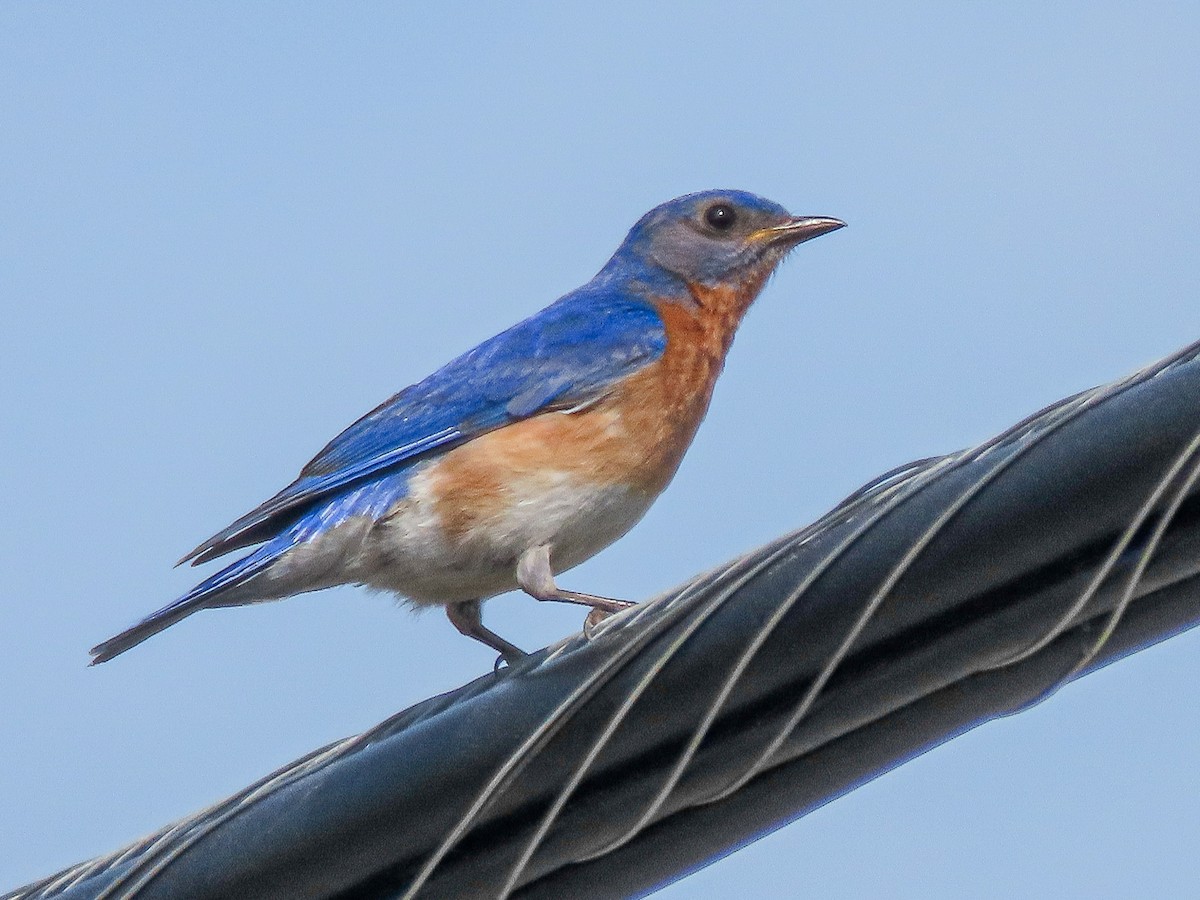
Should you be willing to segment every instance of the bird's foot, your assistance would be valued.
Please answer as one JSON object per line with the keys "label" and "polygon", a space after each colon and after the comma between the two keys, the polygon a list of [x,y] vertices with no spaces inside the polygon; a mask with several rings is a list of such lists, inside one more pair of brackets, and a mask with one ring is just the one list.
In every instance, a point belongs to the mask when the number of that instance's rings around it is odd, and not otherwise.
{"label": "bird's foot", "polygon": [[511,668],[527,656],[528,654],[514,647],[508,652],[501,652],[497,657],[494,663],[493,672],[499,672],[502,666]]}

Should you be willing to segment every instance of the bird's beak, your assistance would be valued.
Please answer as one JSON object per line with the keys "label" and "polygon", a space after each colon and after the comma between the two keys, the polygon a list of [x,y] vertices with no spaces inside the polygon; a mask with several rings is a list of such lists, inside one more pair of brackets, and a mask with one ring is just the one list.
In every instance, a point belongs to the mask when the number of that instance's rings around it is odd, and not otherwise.
{"label": "bird's beak", "polygon": [[792,218],[776,226],[759,230],[751,235],[752,239],[765,241],[771,243],[784,243],[792,246],[844,227],[846,223],[838,219],[827,217],[802,217]]}

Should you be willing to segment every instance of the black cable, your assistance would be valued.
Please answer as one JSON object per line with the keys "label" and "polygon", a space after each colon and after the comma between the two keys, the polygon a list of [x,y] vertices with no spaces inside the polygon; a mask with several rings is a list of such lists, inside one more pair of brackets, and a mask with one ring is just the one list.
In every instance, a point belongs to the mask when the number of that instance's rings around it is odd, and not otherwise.
{"label": "black cable", "polygon": [[224,802],[125,850],[9,894],[8,898],[443,897],[608,897],[644,893],[813,808],[976,724],[1034,703],[1070,679],[1200,621],[1200,363],[1195,345],[1124,380],[1063,400],[977,448],[899,468],[856,493],[818,522],[602,624],[590,639],[577,636],[454,692],[419,704],[363,734],[316,752]]}

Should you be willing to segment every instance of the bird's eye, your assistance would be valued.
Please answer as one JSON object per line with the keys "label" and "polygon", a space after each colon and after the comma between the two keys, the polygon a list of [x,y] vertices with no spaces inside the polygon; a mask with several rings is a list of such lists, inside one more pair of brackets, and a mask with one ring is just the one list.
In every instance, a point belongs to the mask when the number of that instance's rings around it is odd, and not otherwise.
{"label": "bird's eye", "polygon": [[725,231],[729,229],[736,223],[736,213],[732,206],[724,203],[720,203],[710,206],[705,213],[705,221],[716,230]]}

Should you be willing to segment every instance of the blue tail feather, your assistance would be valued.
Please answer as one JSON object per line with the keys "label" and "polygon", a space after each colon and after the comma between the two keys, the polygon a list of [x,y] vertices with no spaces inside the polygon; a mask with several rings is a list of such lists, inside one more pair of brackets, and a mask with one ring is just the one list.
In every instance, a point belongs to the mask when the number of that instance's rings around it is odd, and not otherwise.
{"label": "blue tail feather", "polygon": [[235,599],[231,596],[228,604],[221,603],[223,596],[233,589],[244,585],[265,572],[287,552],[353,517],[364,516],[377,519],[385,515],[407,494],[410,471],[375,480],[346,492],[313,509],[285,530],[251,553],[208,577],[182,596],[130,628],[91,649],[93,665],[109,660],[202,608],[251,602],[254,598]]}
{"label": "blue tail feather", "polygon": [[202,582],[175,601],[150,615],[137,624],[92,648],[90,652],[93,657],[91,665],[106,662],[200,609],[211,605],[216,596],[233,587],[241,585],[262,572],[293,546],[293,542],[277,539],[233,563]]}

